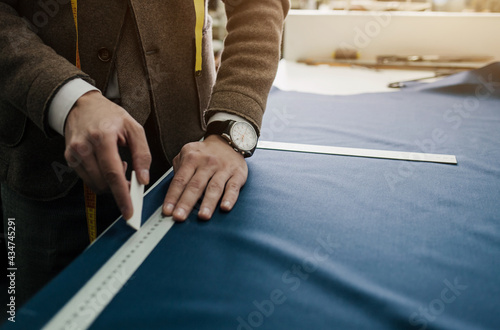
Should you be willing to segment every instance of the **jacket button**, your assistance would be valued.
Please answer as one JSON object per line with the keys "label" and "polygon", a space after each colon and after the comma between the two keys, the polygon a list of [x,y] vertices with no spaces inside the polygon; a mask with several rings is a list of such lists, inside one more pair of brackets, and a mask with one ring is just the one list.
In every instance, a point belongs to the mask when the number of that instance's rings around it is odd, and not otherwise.
{"label": "jacket button", "polygon": [[106,48],[102,48],[98,50],[98,58],[103,62],[108,62],[110,61],[112,56],[111,57],[111,52]]}

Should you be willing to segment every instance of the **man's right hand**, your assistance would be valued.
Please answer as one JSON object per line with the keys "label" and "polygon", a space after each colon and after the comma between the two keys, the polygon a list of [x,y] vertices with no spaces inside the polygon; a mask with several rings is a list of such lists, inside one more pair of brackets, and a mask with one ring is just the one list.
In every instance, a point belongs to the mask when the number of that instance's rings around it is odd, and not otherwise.
{"label": "man's right hand", "polygon": [[74,168],[77,173],[90,188],[97,193],[110,189],[124,218],[129,219],[133,213],[132,205],[129,193],[129,185],[126,178],[123,164],[118,151],[118,146],[128,146],[132,156],[133,168],[138,175],[139,182],[143,184],[149,184],[149,170],[151,162],[151,156],[143,127],[128,114],[124,109],[107,99],[99,91],[90,91],[79,98],[67,117],[65,125],[65,136],[66,144],[65,157],[70,167]]}

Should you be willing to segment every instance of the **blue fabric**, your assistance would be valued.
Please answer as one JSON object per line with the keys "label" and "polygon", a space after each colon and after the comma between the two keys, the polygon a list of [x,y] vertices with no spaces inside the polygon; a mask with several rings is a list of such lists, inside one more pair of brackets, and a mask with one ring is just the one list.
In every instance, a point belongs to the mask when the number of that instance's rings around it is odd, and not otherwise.
{"label": "blue fabric", "polygon": [[[249,161],[249,178],[233,211],[229,213],[217,212],[210,222],[199,222],[193,213],[185,223],[175,225],[94,323],[92,329],[165,329],[496,329],[500,323],[499,305],[500,285],[500,63],[479,70],[449,77],[432,84],[417,84],[399,92],[340,96],[326,96],[271,90],[262,133],[262,140],[393,150],[455,154],[459,165],[451,165],[260,150]],[[70,295],[67,291],[76,290],[131,233],[120,221],[20,312],[17,320],[39,327],[48,320]],[[168,179],[145,200],[148,214],[160,204],[168,184]]]}

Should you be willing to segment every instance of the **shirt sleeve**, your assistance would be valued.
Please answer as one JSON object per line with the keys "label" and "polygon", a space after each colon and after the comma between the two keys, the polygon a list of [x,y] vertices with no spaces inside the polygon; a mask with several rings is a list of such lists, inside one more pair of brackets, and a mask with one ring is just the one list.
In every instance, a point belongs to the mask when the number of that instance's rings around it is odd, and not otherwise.
{"label": "shirt sleeve", "polygon": [[208,121],[207,125],[215,121],[226,121],[230,120],[247,122],[247,123],[251,124],[251,123],[242,117],[234,114],[222,112],[217,112],[216,114],[212,115]]}
{"label": "shirt sleeve", "polygon": [[50,127],[60,134],[64,136],[64,128],[67,116],[75,103],[80,97],[90,91],[95,90],[100,91],[96,88],[82,79],[78,78],[70,81],[61,87],[52,100],[48,112],[48,122]]}

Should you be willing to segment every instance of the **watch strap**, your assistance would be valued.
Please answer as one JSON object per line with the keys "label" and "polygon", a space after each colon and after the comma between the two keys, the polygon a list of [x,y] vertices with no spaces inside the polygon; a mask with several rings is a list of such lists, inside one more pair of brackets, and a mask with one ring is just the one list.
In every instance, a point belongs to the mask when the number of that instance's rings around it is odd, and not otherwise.
{"label": "watch strap", "polygon": [[231,124],[235,122],[234,120],[228,120],[224,121],[214,121],[208,124],[207,127],[206,132],[204,136],[205,138],[209,136],[210,135],[216,135],[229,134],[229,129],[230,131]]}

